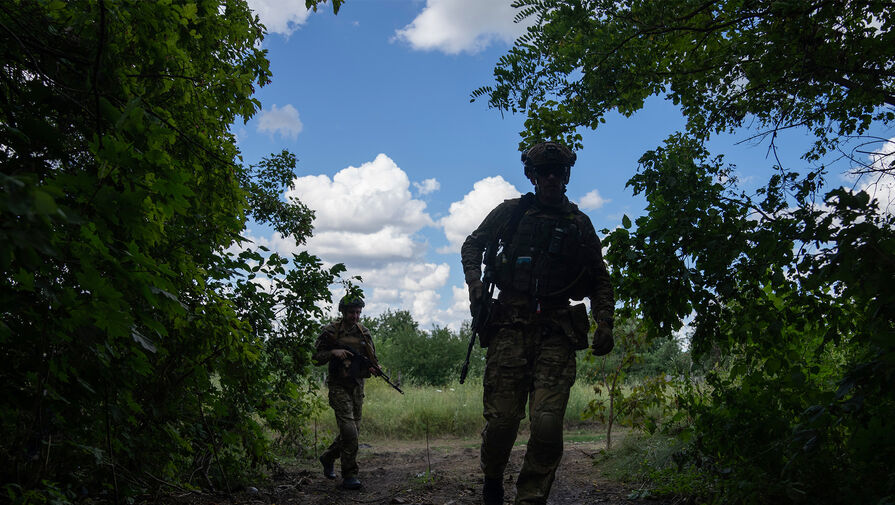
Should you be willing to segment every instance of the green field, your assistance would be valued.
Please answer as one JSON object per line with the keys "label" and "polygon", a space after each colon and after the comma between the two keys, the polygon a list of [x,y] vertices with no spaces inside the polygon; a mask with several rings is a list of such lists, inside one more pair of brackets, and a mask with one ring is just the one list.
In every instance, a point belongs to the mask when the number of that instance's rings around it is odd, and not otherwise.
{"label": "green field", "polygon": [[[478,437],[484,424],[482,413],[482,386],[480,382],[470,381],[462,385],[455,383],[443,387],[421,386],[401,386],[406,394],[401,395],[382,381],[374,378],[366,382],[362,427],[362,437],[382,439],[413,440],[428,437]],[[591,425],[598,433],[604,428],[591,421],[583,421],[581,416],[589,401],[595,397],[592,386],[576,382],[572,389],[565,419],[567,428],[582,428]],[[316,419],[318,432],[324,435],[335,431],[334,417],[331,410],[325,408]],[[528,420],[524,419],[520,429],[527,430]],[[320,393],[325,401],[326,391],[324,387]]]}

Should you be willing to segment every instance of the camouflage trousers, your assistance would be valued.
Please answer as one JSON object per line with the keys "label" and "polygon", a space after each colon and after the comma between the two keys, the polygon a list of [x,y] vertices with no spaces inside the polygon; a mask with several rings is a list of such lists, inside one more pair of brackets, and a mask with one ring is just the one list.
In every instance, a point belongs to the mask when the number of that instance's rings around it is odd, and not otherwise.
{"label": "camouflage trousers", "polygon": [[531,432],[524,459],[517,481],[516,504],[545,504],[563,453],[563,419],[576,372],[575,353],[569,337],[560,325],[547,318],[532,319],[501,327],[494,335],[487,350],[483,399],[486,424],[482,433],[481,468],[486,478],[502,479],[517,433],[520,421],[524,418],[526,403],[528,403]]}
{"label": "camouflage trousers", "polygon": [[349,385],[334,382],[329,384],[328,402],[334,411],[339,432],[335,439],[321,456],[321,461],[332,463],[337,459],[341,459],[341,473],[343,478],[354,477],[358,476],[358,467],[356,459],[358,450],[358,435],[361,421],[364,392],[363,382]]}

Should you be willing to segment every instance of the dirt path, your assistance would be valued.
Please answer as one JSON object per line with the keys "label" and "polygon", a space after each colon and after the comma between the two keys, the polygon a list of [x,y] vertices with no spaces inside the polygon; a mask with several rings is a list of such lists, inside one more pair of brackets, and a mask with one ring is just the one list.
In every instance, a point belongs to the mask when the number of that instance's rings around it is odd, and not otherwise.
{"label": "dirt path", "polygon": [[[478,446],[475,440],[440,440],[429,443],[428,456],[425,442],[378,445],[363,444],[359,453],[360,475],[364,487],[358,491],[346,491],[339,488],[340,479],[330,480],[324,478],[317,465],[283,471],[271,486],[235,494],[231,500],[215,500],[216,504],[285,504],[308,505],[353,504],[473,505],[481,503],[481,475],[478,464]],[[624,504],[639,504],[662,505],[667,502],[652,499],[628,499],[632,489],[604,478],[592,464],[593,443],[584,444],[568,443],[548,503],[553,505]],[[513,480],[518,473],[524,452],[524,446],[517,446],[513,451],[508,468],[506,503],[512,503],[515,493]]]}

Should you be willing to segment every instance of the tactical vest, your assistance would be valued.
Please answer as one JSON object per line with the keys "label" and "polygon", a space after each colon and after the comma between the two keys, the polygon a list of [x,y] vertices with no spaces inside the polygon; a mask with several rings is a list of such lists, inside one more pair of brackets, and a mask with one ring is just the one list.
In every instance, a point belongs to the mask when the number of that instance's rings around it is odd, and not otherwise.
{"label": "tactical vest", "polygon": [[[341,379],[363,379],[368,378],[372,375],[367,367],[361,366],[362,360],[356,359],[351,359],[346,362],[338,359],[330,359],[328,369],[330,377]],[[355,340],[343,341],[343,336],[341,322],[336,322],[334,333],[329,337],[333,346],[340,348],[340,344],[348,344],[355,350],[364,354],[368,359],[373,360],[375,359],[371,352],[372,344],[367,333],[364,332],[364,327],[358,323],[356,326],[357,331],[360,337]]]}
{"label": "tactical vest", "polygon": [[515,233],[510,237],[504,237],[496,259],[496,286],[502,291],[525,294],[534,300],[569,299],[581,299],[584,295],[583,291],[585,274],[583,235],[574,214],[544,215],[537,210],[529,210],[521,219]]}

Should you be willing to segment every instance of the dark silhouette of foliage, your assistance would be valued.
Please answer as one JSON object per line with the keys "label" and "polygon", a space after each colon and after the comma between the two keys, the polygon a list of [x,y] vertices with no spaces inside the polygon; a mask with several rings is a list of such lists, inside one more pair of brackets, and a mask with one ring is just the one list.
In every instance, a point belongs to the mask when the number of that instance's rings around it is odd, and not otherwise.
{"label": "dark silhouette of foliage", "polygon": [[[895,221],[867,192],[835,187],[828,179],[832,162],[844,159],[851,173],[877,179],[895,174],[892,155],[881,154],[869,161],[857,157],[869,150],[884,153],[892,141],[874,136],[895,121],[895,16],[889,3],[872,1],[710,1],[518,0],[519,16],[536,22],[494,68],[495,82],[472,93],[499,109],[528,114],[522,145],[534,138],[559,137],[580,144],[577,127],[599,128],[610,110],[629,116],[643,107],[648,96],[661,95],[677,103],[687,120],[686,129],[644,155],[628,186],[648,199],[647,214],[612,232],[605,243],[623,314],[643,317],[650,337],[669,337],[687,321],[692,331],[692,351],[697,362],[710,352],[718,366],[678,398],[692,426],[682,434],[691,443],[678,461],[699,467],[720,501],[751,503],[885,503],[895,496],[895,479],[888,468],[895,455],[895,443],[888,435],[895,427],[895,285],[889,281],[895,260]],[[707,141],[724,132],[766,144],[773,155],[785,129],[805,131],[814,142],[802,155],[803,167],[787,166],[772,155],[773,175],[751,195],[739,188],[737,169],[709,151]]]}
{"label": "dark silhouette of foliage", "polygon": [[308,391],[309,346],[320,312],[315,303],[329,298],[328,286],[344,267],[324,269],[318,259],[305,253],[287,259],[246,243],[240,236],[249,217],[303,241],[311,232],[311,212],[299,204],[288,205],[277,198],[293,178],[294,156],[285,152],[252,166],[241,165],[230,126],[237,117],[250,118],[260,105],[250,95],[272,77],[260,42],[264,29],[243,1],[12,1],[0,3],[0,280],[0,360],[0,452],[3,493],[14,502],[66,501],[77,495],[115,500],[166,484],[229,490],[270,457],[269,427],[284,432],[313,408]]}

